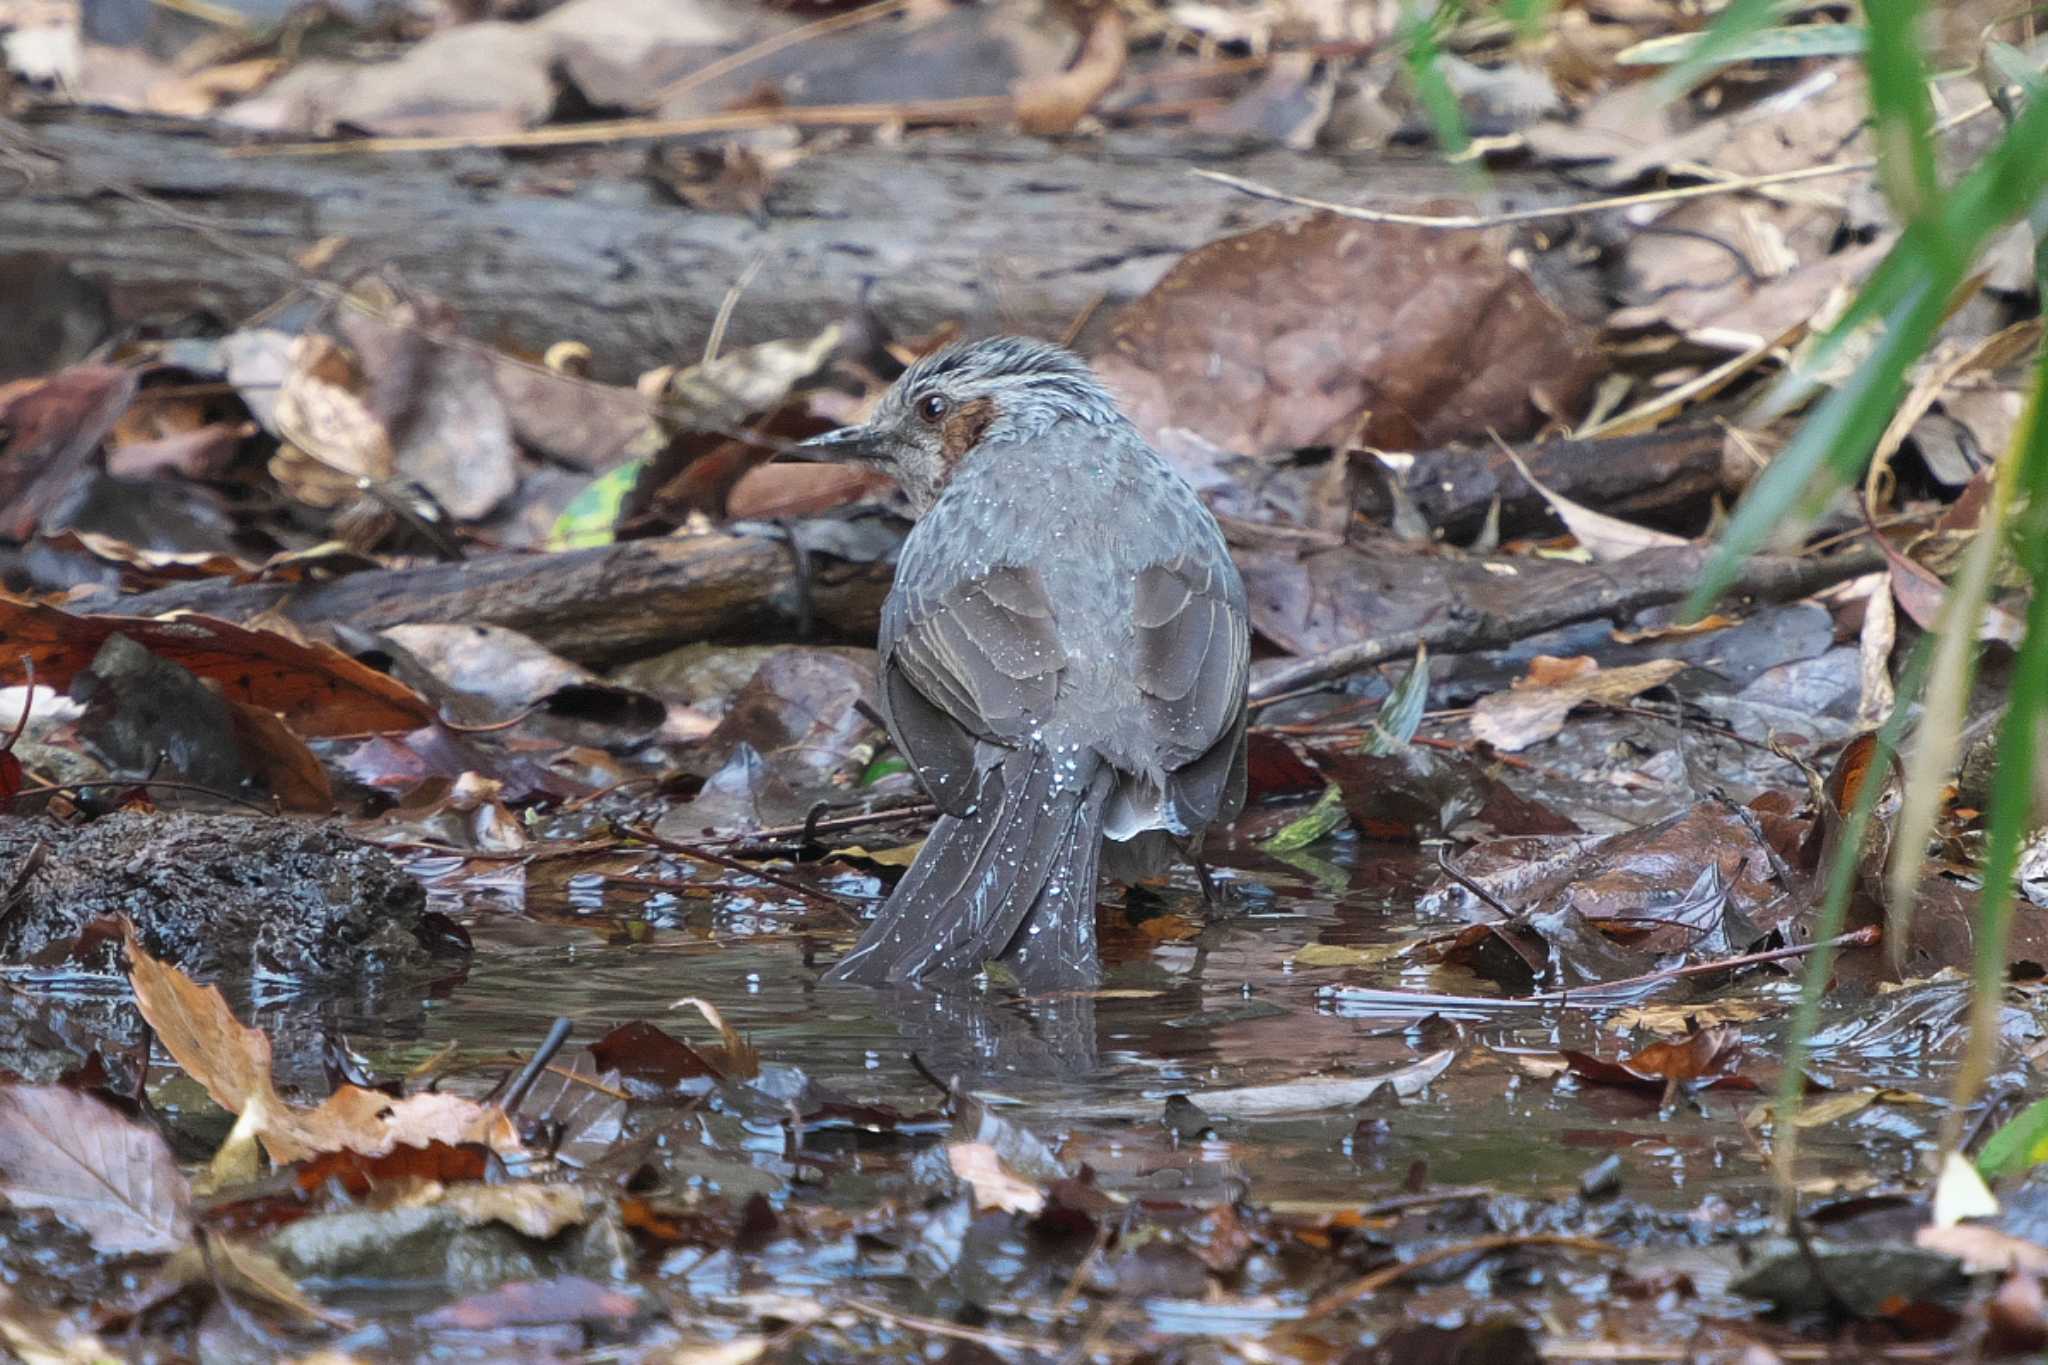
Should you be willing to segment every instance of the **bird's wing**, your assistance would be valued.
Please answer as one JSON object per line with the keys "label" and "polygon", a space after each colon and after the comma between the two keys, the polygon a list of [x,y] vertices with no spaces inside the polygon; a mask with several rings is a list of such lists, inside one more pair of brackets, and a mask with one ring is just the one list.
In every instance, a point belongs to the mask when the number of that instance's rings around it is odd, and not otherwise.
{"label": "bird's wing", "polygon": [[1219,545],[1198,545],[1138,571],[1132,613],[1137,652],[1135,678],[1160,760],[1173,779],[1173,796],[1184,823],[1196,829],[1222,814],[1228,819],[1242,802],[1245,700],[1249,666],[1249,629],[1244,590],[1226,551]]}
{"label": "bird's wing", "polygon": [[973,799],[978,741],[1015,746],[1050,718],[1066,656],[1059,640],[1056,618],[1037,570],[1027,566],[1000,566],[983,576],[958,582],[937,594],[893,594],[885,610],[881,641],[883,706],[890,733],[943,811],[960,814]]}

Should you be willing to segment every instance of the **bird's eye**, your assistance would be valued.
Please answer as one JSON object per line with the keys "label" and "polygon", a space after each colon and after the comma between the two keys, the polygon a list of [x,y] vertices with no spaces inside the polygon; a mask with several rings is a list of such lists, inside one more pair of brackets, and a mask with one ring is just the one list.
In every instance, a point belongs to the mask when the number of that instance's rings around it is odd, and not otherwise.
{"label": "bird's eye", "polygon": [[936,424],[946,415],[950,408],[949,400],[943,394],[934,393],[925,395],[918,403],[916,410],[920,418],[927,423]]}

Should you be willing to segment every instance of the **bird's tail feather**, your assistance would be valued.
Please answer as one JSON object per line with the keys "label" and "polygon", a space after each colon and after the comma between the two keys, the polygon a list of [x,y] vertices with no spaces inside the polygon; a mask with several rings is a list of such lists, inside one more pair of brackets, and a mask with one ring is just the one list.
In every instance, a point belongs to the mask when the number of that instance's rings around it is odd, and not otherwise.
{"label": "bird's tail feather", "polygon": [[878,985],[970,976],[989,960],[999,961],[1030,989],[1092,985],[1099,975],[1095,949],[1095,894],[1101,845],[1102,808],[1113,774],[1092,755],[1071,764],[1037,748],[1013,752],[985,773],[972,815],[940,817],[914,863],[853,950],[826,975],[828,980]]}

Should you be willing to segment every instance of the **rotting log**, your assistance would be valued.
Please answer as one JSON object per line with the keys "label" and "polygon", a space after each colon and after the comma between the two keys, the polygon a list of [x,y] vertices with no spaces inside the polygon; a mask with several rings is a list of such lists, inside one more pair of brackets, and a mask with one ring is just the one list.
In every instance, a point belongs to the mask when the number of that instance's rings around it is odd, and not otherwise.
{"label": "rotting log", "polygon": [[[344,243],[321,273],[332,280],[384,265],[456,306],[468,336],[536,352],[563,338],[588,343],[602,378],[616,380],[699,353],[727,289],[758,260],[725,339],[735,344],[809,335],[866,307],[896,334],[917,334],[950,322],[1058,337],[1098,305],[1136,297],[1186,251],[1218,237],[1301,212],[1251,199],[1188,173],[1197,165],[1338,199],[1397,205],[1457,191],[1454,172],[1421,160],[1299,153],[1166,131],[1058,141],[983,132],[920,134],[895,143],[842,146],[805,159],[775,179],[763,219],[684,208],[642,174],[641,147],[598,149],[564,161],[513,158],[498,152],[238,158],[201,125],[62,109],[17,122],[0,119],[0,244],[9,252],[42,253],[107,286],[118,320],[205,311],[233,320],[276,301],[290,280],[238,251],[281,263],[329,238]],[[1519,204],[1568,194],[1558,182],[1504,175],[1495,188]]]}

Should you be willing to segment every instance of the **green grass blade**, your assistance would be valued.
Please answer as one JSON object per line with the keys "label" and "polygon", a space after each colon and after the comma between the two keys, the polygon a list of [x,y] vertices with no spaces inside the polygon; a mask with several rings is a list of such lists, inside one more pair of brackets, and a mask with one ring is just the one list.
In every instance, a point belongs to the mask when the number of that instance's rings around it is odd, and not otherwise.
{"label": "green grass blade", "polygon": [[1940,809],[1950,774],[1954,771],[1979,651],[1979,633],[2009,504],[2004,495],[2006,480],[2001,479],[1986,503],[1976,535],[1944,598],[1923,710],[1904,772],[1901,805],[1895,820],[1886,896],[1887,942],[1894,966],[1900,966],[1925,864],[1926,847]]}
{"label": "green grass blade", "polygon": [[[1868,47],[1867,31],[1860,25],[1823,23],[1765,27],[1753,31],[1719,54],[1717,61],[1725,63],[1766,60],[1793,60],[1862,54]],[[1712,34],[1711,30],[1703,34],[1664,35],[1639,42],[1614,55],[1616,65],[1670,65],[1686,61]]]}
{"label": "green grass blade", "polygon": [[1659,82],[1660,91],[1668,100],[1681,97],[1717,68],[1727,62],[1760,30],[1769,27],[1785,7],[1783,0],[1733,0],[1691,50]]}
{"label": "green grass blade", "polygon": [[2001,726],[1977,919],[1969,1040],[1953,1088],[1951,1110],[1943,1126],[1942,1149],[1953,1152],[1960,1141],[1964,1114],[1975,1100],[1995,1061],[2021,845],[2032,823],[2036,744],[2043,711],[2048,709],[2048,423],[2042,410],[2048,398],[2048,346],[2043,346],[2019,435],[2008,457],[2015,506],[2013,548],[2033,591],[2011,680],[2007,713]]}
{"label": "green grass blade", "polygon": [[1761,406],[1752,421],[1784,411],[1786,392],[1811,391],[1815,375],[1852,335],[1876,316],[1885,318],[1886,332],[1848,381],[1823,401],[1742,500],[1688,607],[1701,613],[1731,582],[1739,560],[1762,546],[1775,529],[1800,526],[1859,473],[1902,395],[1906,368],[1930,347],[1950,302],[1991,235],[2033,208],[2048,183],[2048,98],[2030,100],[1992,151],[1951,191],[1936,197],[1929,214],[1911,224],[1849,310],[1795,372]]}
{"label": "green grass blade", "polygon": [[1400,35],[1407,74],[1424,112],[1430,121],[1443,153],[1454,160],[1469,148],[1469,138],[1461,106],[1444,73],[1440,61],[1441,54],[1437,24],[1455,17],[1456,6],[1446,5],[1432,14],[1424,14],[1417,0],[1404,0]]}
{"label": "green grass blade", "polygon": [[1545,24],[1555,6],[1555,0],[1505,0],[1501,8],[1523,42],[1533,42],[1543,38]]}
{"label": "green grass blade", "polygon": [[1885,0],[1865,6],[1869,28],[1867,63],[1881,183],[1900,221],[1915,221],[1925,214],[1937,194],[1932,105],[1929,93],[1929,76],[1918,39],[1922,7],[1918,0]]}
{"label": "green grass blade", "polygon": [[1859,471],[1902,398],[1907,367],[1929,348],[1944,316],[1952,283],[1932,270],[1905,297],[1871,354],[1842,387],[1828,396],[1743,496],[1687,607],[1688,614],[1701,615],[1734,579],[1741,560],[1761,548],[1776,529],[1803,526]]}
{"label": "green grass blade", "polygon": [[1926,680],[1932,637],[1922,638],[1901,673],[1893,711],[1879,729],[1869,771],[1848,814],[1831,864],[1827,869],[1822,901],[1811,936],[1816,948],[1806,959],[1801,995],[1789,1030],[1778,1092],[1773,1102],[1772,1159],[1781,1194],[1789,1211],[1796,1190],[1795,1173],[1798,1138],[1797,1116],[1803,1089],[1804,1067],[1818,1025],[1820,1005],[1833,974],[1835,951],[1830,945],[1840,934],[1857,875],[1860,851],[1888,772],[1912,708]]}

